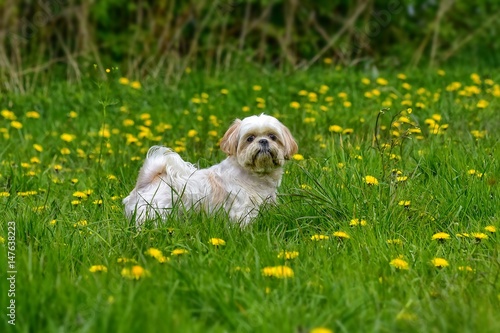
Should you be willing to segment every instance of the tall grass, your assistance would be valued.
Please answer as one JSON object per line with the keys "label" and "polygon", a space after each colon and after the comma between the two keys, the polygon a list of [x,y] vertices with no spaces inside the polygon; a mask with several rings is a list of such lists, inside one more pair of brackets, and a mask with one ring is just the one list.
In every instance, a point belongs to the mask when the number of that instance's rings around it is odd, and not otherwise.
{"label": "tall grass", "polygon": [[[499,98],[498,73],[474,73],[463,67],[438,72],[382,72],[378,77],[335,66],[324,65],[286,77],[282,72],[260,73],[247,69],[214,78],[192,70],[174,88],[157,81],[131,82],[112,69],[106,82],[86,80],[78,87],[55,82],[24,97],[14,94],[1,96],[0,204],[3,215],[0,227],[1,302],[3,310],[11,299],[6,292],[8,221],[16,222],[16,327],[10,326],[3,314],[0,331],[129,332],[143,331],[204,332],[308,332],[320,326],[337,332],[348,331],[378,332],[387,331],[493,332],[498,330],[499,286],[499,222],[498,151]],[[216,144],[233,118],[264,112],[279,117],[297,138],[301,151],[287,165],[277,207],[266,207],[252,226],[243,230],[229,222],[225,214],[190,213],[138,231],[125,219],[120,201],[132,189],[147,147],[161,143],[178,150],[183,157],[204,167],[224,159]],[[263,268],[285,265],[293,270],[293,276],[268,277]],[[151,248],[160,250],[166,263],[148,254]],[[435,258],[445,259],[449,266],[440,268],[432,263]],[[281,251],[299,252],[293,260],[280,256]],[[225,245],[213,246],[211,238],[224,239]],[[137,278],[129,277],[134,265]],[[106,271],[97,271],[96,265],[105,266]],[[449,238],[434,235],[445,232]]]}

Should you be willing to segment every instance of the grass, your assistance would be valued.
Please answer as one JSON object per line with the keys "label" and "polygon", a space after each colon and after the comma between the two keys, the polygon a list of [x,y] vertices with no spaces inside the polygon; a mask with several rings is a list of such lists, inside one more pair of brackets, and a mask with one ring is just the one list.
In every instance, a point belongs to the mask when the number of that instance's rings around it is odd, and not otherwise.
{"label": "grass", "polygon": [[[176,86],[165,86],[151,80],[133,84],[120,79],[120,73],[113,69],[105,83],[88,78],[79,86],[57,82],[46,85],[30,96],[6,95],[0,96],[1,172],[0,204],[3,215],[0,227],[1,301],[3,310],[0,331],[39,332],[160,332],[311,332],[320,327],[337,332],[458,332],[499,332],[500,280],[499,228],[499,178],[500,74],[492,72],[474,74],[467,66],[439,71],[380,72],[382,80],[363,72],[326,66],[288,76],[274,72],[264,74],[249,70],[233,71],[219,77],[192,71]],[[132,189],[147,148],[158,143],[177,149],[184,158],[205,167],[224,159],[216,144],[233,119],[263,112],[280,117],[299,141],[300,154],[287,164],[277,207],[266,207],[252,226],[243,230],[231,224],[222,213],[215,216],[193,213],[174,217],[157,228],[149,225],[139,232],[125,219],[120,201]],[[15,296],[8,296],[7,276],[9,239],[7,221],[15,221]],[[265,276],[264,267],[288,266],[294,276],[280,276]],[[6,306],[15,299],[15,327],[8,324]],[[296,258],[288,259],[278,256],[282,251],[299,252]],[[435,258],[444,258],[449,266],[438,268],[432,263]],[[210,238],[222,238],[226,245],[212,246]],[[432,239],[437,232],[447,233],[449,239]],[[163,254],[155,258],[147,254],[152,247]],[[178,248],[188,252],[176,255]]]}

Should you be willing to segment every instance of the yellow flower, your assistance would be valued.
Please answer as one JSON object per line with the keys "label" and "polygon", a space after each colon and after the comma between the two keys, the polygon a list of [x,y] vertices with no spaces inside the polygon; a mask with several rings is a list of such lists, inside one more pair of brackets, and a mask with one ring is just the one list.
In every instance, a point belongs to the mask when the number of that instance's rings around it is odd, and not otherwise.
{"label": "yellow flower", "polygon": [[364,180],[366,184],[371,185],[377,185],[379,184],[377,179],[375,177],[368,175],[364,177]]}
{"label": "yellow flower", "polygon": [[123,268],[121,272],[121,275],[125,278],[138,280],[149,275],[149,271],[138,265],[135,265],[130,268]]}
{"label": "yellow flower", "polygon": [[308,332],[311,333],[333,333],[333,330],[323,327],[315,327],[317,328],[313,328]]}
{"label": "yellow flower", "polygon": [[11,127],[15,128],[16,129],[21,129],[23,126],[21,122],[17,121],[12,121],[11,123]]}
{"label": "yellow flower", "polygon": [[299,154],[295,154],[291,157],[295,160],[298,161],[304,160],[304,159],[303,155]]}
{"label": "yellow flower", "polygon": [[188,251],[184,249],[174,249],[171,253],[171,255],[175,255],[177,256],[185,254],[186,254],[190,251]]}
{"label": "yellow flower", "polygon": [[446,233],[442,232],[438,232],[440,233],[437,233],[432,236],[432,240],[444,241],[445,240],[450,239],[450,235]]}
{"label": "yellow flower", "polygon": [[40,114],[36,111],[29,111],[26,113],[26,117],[29,118],[34,119],[38,119],[40,118]]}
{"label": "yellow flower", "polygon": [[407,76],[405,74],[401,73],[400,72],[397,76],[398,79],[405,80],[407,79]]}
{"label": "yellow flower", "polygon": [[442,268],[449,266],[449,264],[447,260],[443,258],[433,258],[431,262],[435,267]]}
{"label": "yellow flower", "polygon": [[411,205],[411,201],[409,200],[402,200],[398,202],[399,207],[400,206],[405,206],[403,207],[407,208]]}
{"label": "yellow flower", "polygon": [[211,238],[210,241],[211,244],[215,246],[222,246],[226,245],[226,244],[225,240],[218,238]]}
{"label": "yellow flower", "polygon": [[255,85],[251,88],[255,91],[261,91],[262,89],[263,88],[259,85]]}
{"label": "yellow flower", "polygon": [[61,148],[60,153],[63,155],[67,155],[71,154],[71,153],[70,149],[69,149],[65,147],[63,148]]}
{"label": "yellow flower", "polygon": [[488,239],[488,235],[484,233],[471,233],[471,236],[475,238],[475,240],[479,242],[485,239]]}
{"label": "yellow flower", "polygon": [[0,238],[0,244],[6,243],[5,242],[5,237],[4,239],[1,235]]}
{"label": "yellow flower", "polygon": [[266,267],[262,269],[262,273],[264,276],[271,277],[279,278],[281,279],[290,278],[294,276],[294,272],[293,271],[290,267],[286,266],[274,266],[270,267]]}
{"label": "yellow flower", "polygon": [[351,220],[349,225],[352,226],[366,226],[367,224],[366,220],[362,219],[361,220],[356,218]]}
{"label": "yellow flower", "polygon": [[397,269],[403,270],[407,270],[409,269],[409,265],[408,262],[401,258],[395,258],[389,262],[389,264]]}
{"label": "yellow flower", "polygon": [[361,79],[361,82],[365,85],[369,85],[370,83],[370,79],[369,79],[365,77]]}
{"label": "yellow flower", "polygon": [[483,229],[489,232],[493,233],[497,231],[496,227],[492,225],[488,225],[490,226],[487,226]]}
{"label": "yellow flower", "polygon": [[33,144],[33,147],[36,151],[41,152],[43,151],[43,147],[41,145],[37,144]]}
{"label": "yellow flower", "polygon": [[107,272],[108,270],[106,266],[102,265],[94,265],[89,268],[89,271],[93,273],[98,272]]}
{"label": "yellow flower", "polygon": [[10,197],[10,193],[5,191],[1,192],[0,193],[0,197]]}
{"label": "yellow flower", "polygon": [[387,241],[386,240],[387,244],[402,245],[403,244],[402,240],[398,239],[389,239]]}
{"label": "yellow flower", "polygon": [[352,134],[354,130],[351,128],[347,128],[343,130],[342,133],[342,134],[347,135],[348,135]]}
{"label": "yellow flower", "polygon": [[123,85],[128,85],[130,82],[128,78],[122,77],[120,78],[119,79],[119,83]]}
{"label": "yellow flower", "polygon": [[168,259],[163,255],[162,251],[155,248],[149,248],[145,253],[145,254],[154,258],[155,258],[158,262],[163,263],[169,260]]}
{"label": "yellow flower", "polygon": [[297,101],[293,101],[290,103],[290,107],[295,109],[299,109],[300,107],[300,103],[296,102]]}
{"label": "yellow flower", "polygon": [[326,235],[316,234],[311,237],[311,240],[317,241],[324,240],[328,240],[329,238],[330,237]]}
{"label": "yellow flower", "polygon": [[66,142],[70,142],[76,139],[76,136],[72,134],[64,133],[62,134],[61,134],[60,138],[64,141]]}
{"label": "yellow flower", "polygon": [[332,59],[327,57],[328,58],[324,58],[323,60],[324,64],[328,64],[326,65],[331,64],[332,64]]}
{"label": "yellow flower", "polygon": [[75,197],[81,199],[85,199],[89,196],[86,193],[79,191],[72,193],[73,197]]}
{"label": "yellow flower", "polygon": [[348,234],[342,231],[338,231],[333,233],[333,236],[338,238],[341,239],[348,239],[351,237]]}
{"label": "yellow flower", "polygon": [[187,136],[188,134],[188,137],[192,138],[196,136],[197,136],[198,132],[196,130],[192,129],[193,130],[189,130]]}
{"label": "yellow flower", "polygon": [[444,70],[440,69],[438,69],[437,72],[438,75],[441,76],[445,76],[445,74],[446,74]]}
{"label": "yellow flower", "polygon": [[288,260],[297,258],[299,256],[299,252],[295,251],[282,251],[278,254],[278,258],[283,258]]}
{"label": "yellow flower", "polygon": [[352,106],[352,103],[349,101],[344,101],[343,103],[344,107],[348,108]]}
{"label": "yellow flower", "polygon": [[130,87],[131,87],[135,89],[141,89],[141,83],[138,81],[133,81],[130,83]]}
{"label": "yellow flower", "polygon": [[476,107],[479,108],[486,108],[489,104],[489,102],[485,100],[482,99],[478,101]]}
{"label": "yellow flower", "polygon": [[388,81],[386,79],[382,78],[377,78],[376,81],[377,84],[382,85],[384,86],[388,84]]}
{"label": "yellow flower", "polygon": [[332,132],[337,133],[341,133],[343,130],[344,129],[340,126],[336,125],[333,125],[329,127],[329,131]]}
{"label": "yellow flower", "polygon": [[468,266],[460,266],[459,265],[458,270],[468,272],[472,272],[474,271],[472,267]]}

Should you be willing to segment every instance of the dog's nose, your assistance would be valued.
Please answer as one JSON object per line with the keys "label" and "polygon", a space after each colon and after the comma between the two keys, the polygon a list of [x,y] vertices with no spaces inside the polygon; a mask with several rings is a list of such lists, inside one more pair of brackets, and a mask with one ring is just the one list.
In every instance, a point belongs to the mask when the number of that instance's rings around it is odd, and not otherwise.
{"label": "dog's nose", "polygon": [[266,139],[260,139],[259,142],[261,145],[267,145],[268,144],[268,140]]}

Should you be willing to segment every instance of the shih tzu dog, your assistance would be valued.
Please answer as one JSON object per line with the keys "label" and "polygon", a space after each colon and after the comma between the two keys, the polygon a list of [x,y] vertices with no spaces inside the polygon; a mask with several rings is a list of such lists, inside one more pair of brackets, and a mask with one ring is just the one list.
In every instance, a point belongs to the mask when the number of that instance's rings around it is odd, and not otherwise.
{"label": "shih tzu dog", "polygon": [[198,169],[192,164],[184,161],[177,153],[166,147],[154,146],[149,149],[146,159],[139,173],[137,184],[130,194],[123,201],[127,217],[135,220],[138,227],[146,220],[159,218],[166,219],[176,206],[182,210],[201,209],[209,213],[221,209],[225,210],[231,220],[243,226],[248,225],[257,215],[260,207],[264,202],[275,202],[277,189],[280,184],[283,172],[282,167],[287,159],[297,152],[298,146],[288,128],[274,117],[263,114],[259,116],[251,116],[241,120],[237,119],[227,131],[220,142],[220,149],[229,156],[220,163],[205,169]]}

